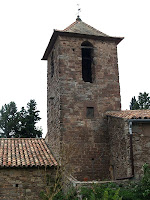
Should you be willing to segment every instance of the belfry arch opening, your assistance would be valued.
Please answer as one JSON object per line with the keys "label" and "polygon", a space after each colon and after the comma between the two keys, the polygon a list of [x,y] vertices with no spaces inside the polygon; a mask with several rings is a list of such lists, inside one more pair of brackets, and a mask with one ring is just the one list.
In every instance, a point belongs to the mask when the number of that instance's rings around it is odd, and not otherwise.
{"label": "belfry arch opening", "polygon": [[93,81],[93,76],[92,72],[93,72],[92,68],[93,54],[93,46],[90,42],[86,41],[81,44],[82,54],[82,78],[84,82],[88,82],[92,83]]}

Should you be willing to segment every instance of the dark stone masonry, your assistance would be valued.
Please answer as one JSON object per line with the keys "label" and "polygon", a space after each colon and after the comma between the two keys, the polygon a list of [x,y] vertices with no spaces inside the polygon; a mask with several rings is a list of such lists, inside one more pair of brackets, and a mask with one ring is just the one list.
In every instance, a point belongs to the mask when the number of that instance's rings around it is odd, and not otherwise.
{"label": "dark stone masonry", "polygon": [[50,176],[51,180],[51,184],[54,184],[54,178],[55,176],[53,168],[46,169],[44,168],[39,168],[32,167],[34,168],[10,168],[0,169],[0,200],[39,200],[40,198],[40,192],[45,190],[47,186],[47,175]]}

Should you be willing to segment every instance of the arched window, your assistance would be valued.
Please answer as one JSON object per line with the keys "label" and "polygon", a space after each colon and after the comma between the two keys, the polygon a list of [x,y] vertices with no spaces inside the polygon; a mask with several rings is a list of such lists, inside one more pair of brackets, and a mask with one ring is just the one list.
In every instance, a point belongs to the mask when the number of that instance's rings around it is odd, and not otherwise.
{"label": "arched window", "polygon": [[89,82],[91,83],[93,82],[92,71],[92,62],[93,46],[90,42],[86,41],[81,44],[82,54],[82,77],[85,82]]}

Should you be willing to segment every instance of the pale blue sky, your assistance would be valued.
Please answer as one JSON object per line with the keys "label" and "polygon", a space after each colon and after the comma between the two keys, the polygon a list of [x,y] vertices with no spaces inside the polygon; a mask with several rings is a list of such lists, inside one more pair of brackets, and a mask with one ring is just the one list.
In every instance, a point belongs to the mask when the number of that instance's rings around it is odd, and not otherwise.
{"label": "pale blue sky", "polygon": [[49,0],[6,0],[4,1],[0,1],[0,91],[1,95],[0,100],[0,107],[6,103],[14,100],[20,110],[21,106],[25,106],[30,99],[35,99],[38,105],[42,119],[39,125],[43,127],[44,135],[46,134],[47,118],[46,120],[47,110],[46,104],[47,102],[46,95],[47,87],[46,82],[47,76],[46,61],[40,61],[54,29],[63,29],[75,21],[77,12],[77,3],[79,3],[81,8],[81,19],[88,24],[111,36],[115,36],[126,37],[118,46],[118,56],[122,105],[122,109],[129,109],[129,104],[133,95],[137,96],[139,92],[150,92],[149,84],[150,60],[150,53],[149,49],[150,43],[150,30],[149,28],[150,12],[149,0],[95,0],[91,1],[83,0],[57,0],[53,1]]}

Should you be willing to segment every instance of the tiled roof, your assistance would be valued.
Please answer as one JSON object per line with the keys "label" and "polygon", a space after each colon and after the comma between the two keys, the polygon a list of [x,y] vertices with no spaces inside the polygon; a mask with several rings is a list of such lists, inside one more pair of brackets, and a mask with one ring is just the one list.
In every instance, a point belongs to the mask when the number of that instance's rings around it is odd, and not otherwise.
{"label": "tiled roof", "polygon": [[150,119],[150,110],[126,110],[122,111],[110,111],[106,112],[107,117],[108,116],[111,116],[120,118],[131,119]]}
{"label": "tiled roof", "polygon": [[56,160],[55,159],[52,155],[44,139],[42,138],[10,138],[12,139],[1,138],[0,141],[0,167],[31,167],[35,166],[39,167],[46,166],[56,166],[57,164]]}
{"label": "tiled roof", "polygon": [[103,33],[89,25],[85,23],[81,20],[77,20],[65,29],[62,31],[65,32],[77,33],[81,34],[94,35],[98,36],[111,37]]}

